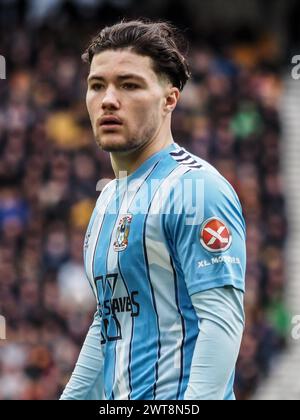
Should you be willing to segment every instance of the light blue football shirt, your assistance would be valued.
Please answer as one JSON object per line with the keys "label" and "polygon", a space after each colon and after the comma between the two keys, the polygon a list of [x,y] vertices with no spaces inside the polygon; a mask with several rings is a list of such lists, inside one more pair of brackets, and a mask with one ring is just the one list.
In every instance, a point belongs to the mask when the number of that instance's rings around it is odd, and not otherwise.
{"label": "light blue football shirt", "polygon": [[[84,248],[84,259],[87,276],[96,297],[101,321],[101,343],[104,362],[104,391],[106,399],[182,400],[188,384],[193,354],[199,331],[199,322],[190,297],[196,293],[226,286],[244,291],[246,257],[245,244],[245,225],[240,204],[236,194],[230,185],[212,166],[174,143],[165,149],[153,155],[128,177],[111,181],[103,190],[98,200],[87,230]],[[232,375],[226,394],[231,400],[233,381]]]}

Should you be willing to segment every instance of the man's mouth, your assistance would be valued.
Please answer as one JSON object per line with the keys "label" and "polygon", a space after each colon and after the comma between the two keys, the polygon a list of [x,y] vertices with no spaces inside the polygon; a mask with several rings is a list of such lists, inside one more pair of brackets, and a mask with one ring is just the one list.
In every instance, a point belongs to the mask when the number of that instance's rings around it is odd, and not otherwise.
{"label": "man's mouth", "polygon": [[104,131],[112,129],[115,129],[123,125],[122,121],[117,117],[115,116],[105,116],[101,118],[99,124],[100,126]]}
{"label": "man's mouth", "polygon": [[121,122],[120,118],[113,116],[108,116],[106,117],[102,117],[100,120],[100,126],[103,127],[114,127],[123,125],[122,120]]}
{"label": "man's mouth", "polygon": [[122,127],[122,124],[114,124],[110,123],[112,124],[105,124],[101,125],[101,130],[104,131],[109,131],[118,129]]}

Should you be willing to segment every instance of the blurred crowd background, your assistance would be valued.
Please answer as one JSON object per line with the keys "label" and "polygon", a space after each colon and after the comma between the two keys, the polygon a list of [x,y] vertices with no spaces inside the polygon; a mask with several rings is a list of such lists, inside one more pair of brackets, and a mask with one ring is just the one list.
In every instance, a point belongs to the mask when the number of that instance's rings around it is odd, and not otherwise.
{"label": "blurred crowd background", "polygon": [[[293,45],[299,33],[299,26],[291,24],[285,36],[280,38],[274,29],[277,13],[263,25],[271,1],[253,2],[260,9],[251,14],[248,2],[242,2],[244,14],[235,21],[233,9],[224,11],[226,1],[221,3],[224,25],[215,26],[213,14],[205,20],[203,10],[209,11],[208,1],[186,2],[154,1],[141,3],[133,0],[87,1],[25,1],[1,0],[0,5],[0,52],[7,60],[7,81],[0,80],[0,313],[7,319],[7,341],[0,341],[0,399],[57,399],[69,378],[95,311],[95,302],[85,278],[82,259],[83,237],[97,196],[96,185],[100,178],[114,178],[108,154],[99,151],[95,145],[84,101],[87,70],[79,58],[89,40],[104,24],[113,22],[124,16],[166,18],[184,28],[190,41],[189,57],[193,75],[192,81],[187,85],[173,119],[174,139],[193,153],[212,163],[233,185],[241,200],[247,224],[247,244],[248,252],[246,308],[247,325],[237,367],[236,394],[239,399],[249,399],[261,378],[268,374],[274,357],[286,344],[289,316],[283,300],[286,281],[283,256],[287,227],[280,161],[281,127],[278,110],[282,93],[283,45]],[[293,16],[292,9],[285,12],[286,20]],[[195,12],[196,3],[202,4],[203,9]]]}

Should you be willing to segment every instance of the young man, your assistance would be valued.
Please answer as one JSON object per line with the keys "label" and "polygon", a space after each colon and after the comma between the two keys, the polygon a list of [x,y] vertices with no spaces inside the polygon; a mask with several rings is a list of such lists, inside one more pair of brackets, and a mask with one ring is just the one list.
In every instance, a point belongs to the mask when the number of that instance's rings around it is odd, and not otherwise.
{"label": "young man", "polygon": [[171,130],[171,117],[183,88],[190,76],[188,65],[179,48],[180,43],[176,29],[166,23],[131,21],[104,28],[92,42],[83,57],[90,65],[86,102],[96,140],[100,148],[110,153],[112,165],[116,178],[105,187],[99,197],[88,228],[84,248],[84,258],[87,276],[97,299],[98,309],[84,344],[75,369],[61,399],[141,399],[145,400],[220,399],[234,399],[233,387],[235,366],[240,346],[244,324],[243,301],[245,269],[245,226],[239,201],[231,186],[212,166],[178,146],[173,140]]}

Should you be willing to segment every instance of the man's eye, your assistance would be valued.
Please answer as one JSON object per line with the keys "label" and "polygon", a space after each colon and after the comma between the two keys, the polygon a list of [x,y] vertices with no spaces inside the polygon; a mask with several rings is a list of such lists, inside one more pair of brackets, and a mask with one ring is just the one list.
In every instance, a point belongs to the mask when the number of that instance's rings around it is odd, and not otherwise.
{"label": "man's eye", "polygon": [[98,91],[102,89],[103,87],[104,86],[98,83],[93,83],[95,84],[91,84],[90,89],[94,91]]}
{"label": "man's eye", "polygon": [[123,88],[129,90],[133,90],[138,88],[140,87],[136,84],[132,83],[125,83],[124,85],[123,83]]}

